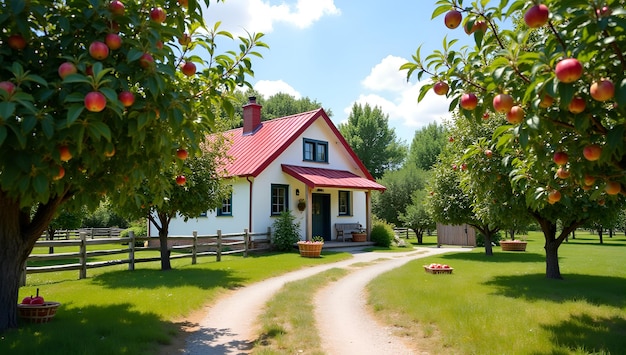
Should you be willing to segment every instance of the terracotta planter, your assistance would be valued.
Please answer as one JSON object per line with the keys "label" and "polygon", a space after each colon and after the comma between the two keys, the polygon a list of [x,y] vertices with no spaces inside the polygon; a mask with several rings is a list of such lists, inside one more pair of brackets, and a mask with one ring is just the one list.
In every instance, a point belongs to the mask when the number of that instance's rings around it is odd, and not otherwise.
{"label": "terracotta planter", "polygon": [[320,256],[323,245],[323,243],[300,243],[299,241],[298,245],[300,254],[303,257],[315,258],[319,258]]}
{"label": "terracotta planter", "polygon": [[527,242],[519,241],[500,241],[500,244],[502,251],[524,251],[526,250]]}
{"label": "terracotta planter", "polygon": [[352,241],[355,242],[364,242],[367,240],[367,236],[366,233],[352,233]]}

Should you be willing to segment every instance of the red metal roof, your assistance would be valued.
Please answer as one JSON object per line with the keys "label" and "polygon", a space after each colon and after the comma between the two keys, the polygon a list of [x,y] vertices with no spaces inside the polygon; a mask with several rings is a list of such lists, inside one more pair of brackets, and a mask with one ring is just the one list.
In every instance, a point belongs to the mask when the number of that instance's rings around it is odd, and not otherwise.
{"label": "red metal roof", "polygon": [[337,188],[346,188],[384,191],[386,188],[376,182],[359,176],[348,171],[328,169],[297,166],[282,164],[282,170],[312,188],[328,187]]}
{"label": "red metal roof", "polygon": [[321,107],[320,109],[262,122],[260,127],[255,130],[253,134],[243,135],[243,128],[232,129],[224,133],[232,145],[226,154],[233,159],[226,162],[224,168],[229,176],[251,176],[256,177],[286,149],[314,122],[319,119],[324,120],[342,144],[368,180],[374,180],[370,174]]}

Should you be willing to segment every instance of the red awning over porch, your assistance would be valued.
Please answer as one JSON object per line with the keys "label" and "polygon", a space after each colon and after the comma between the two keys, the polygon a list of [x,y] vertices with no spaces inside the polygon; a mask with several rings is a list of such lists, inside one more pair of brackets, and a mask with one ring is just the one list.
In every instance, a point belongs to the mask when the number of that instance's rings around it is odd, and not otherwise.
{"label": "red awning over porch", "polygon": [[367,190],[376,190],[383,191],[387,189],[383,186],[374,181],[361,177],[348,171],[307,167],[297,166],[282,164],[282,170],[305,184],[311,188],[319,188],[323,187],[334,188],[343,188]]}

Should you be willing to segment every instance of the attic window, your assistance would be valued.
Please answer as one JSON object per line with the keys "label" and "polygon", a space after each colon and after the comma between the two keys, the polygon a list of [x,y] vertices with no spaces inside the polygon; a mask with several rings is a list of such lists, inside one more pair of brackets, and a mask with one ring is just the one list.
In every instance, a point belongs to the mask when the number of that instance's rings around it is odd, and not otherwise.
{"label": "attic window", "polygon": [[328,163],[328,154],[327,156],[328,149],[328,143],[323,141],[314,140],[305,138],[303,141],[303,160],[306,161],[321,162]]}

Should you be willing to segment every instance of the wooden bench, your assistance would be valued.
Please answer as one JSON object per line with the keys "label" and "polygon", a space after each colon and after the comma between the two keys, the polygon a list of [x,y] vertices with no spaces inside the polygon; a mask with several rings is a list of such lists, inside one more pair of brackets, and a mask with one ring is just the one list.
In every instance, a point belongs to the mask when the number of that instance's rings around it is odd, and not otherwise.
{"label": "wooden bench", "polygon": [[345,242],[345,235],[355,231],[359,232],[362,231],[362,225],[358,223],[335,223],[335,228],[337,236],[337,240],[341,237],[343,242]]}

